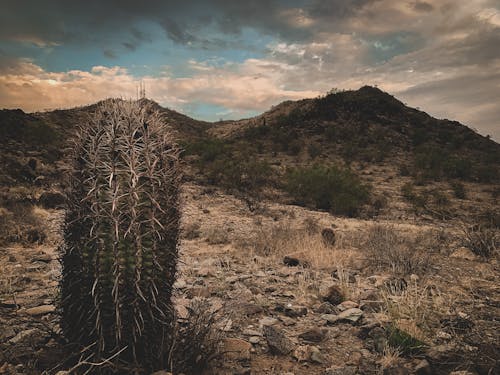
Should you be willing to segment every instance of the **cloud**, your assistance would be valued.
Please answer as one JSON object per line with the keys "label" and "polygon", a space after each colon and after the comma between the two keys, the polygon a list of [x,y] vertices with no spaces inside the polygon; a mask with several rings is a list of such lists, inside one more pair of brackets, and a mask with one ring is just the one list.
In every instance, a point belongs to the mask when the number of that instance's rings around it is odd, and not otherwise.
{"label": "cloud", "polygon": [[[296,91],[282,87],[283,73],[282,67],[274,63],[257,60],[247,60],[244,64],[229,66],[222,68],[208,67],[191,77],[175,78],[166,75],[159,77],[143,77],[148,90],[148,96],[165,105],[181,110],[194,102],[225,107],[235,113],[243,113],[261,110],[284,100],[295,100],[318,95],[319,91],[305,90]],[[0,100],[6,108],[22,108],[28,111],[70,107],[88,104],[109,97],[134,97],[139,80],[123,68],[117,67],[109,68],[102,66],[96,66],[90,72],[75,70],[62,73],[54,73],[48,72],[28,61],[18,61],[16,68],[0,75]]]}

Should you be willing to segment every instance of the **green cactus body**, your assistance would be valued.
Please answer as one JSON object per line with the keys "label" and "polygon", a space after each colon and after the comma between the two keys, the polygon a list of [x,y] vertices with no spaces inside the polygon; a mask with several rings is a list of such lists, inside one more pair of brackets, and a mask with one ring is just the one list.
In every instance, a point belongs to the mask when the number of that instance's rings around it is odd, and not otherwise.
{"label": "green cactus body", "polygon": [[109,100],[102,103],[88,122],[82,127],[74,151],[75,156],[69,194],[62,259],[61,301],[62,329],[68,339],[85,347],[91,346],[97,358],[107,358],[121,351],[115,360],[150,370],[160,368],[165,364],[173,321],[173,311],[171,296],[176,271],[179,216],[178,200],[180,177],[178,163],[179,153],[159,114],[143,103],[118,100]]}

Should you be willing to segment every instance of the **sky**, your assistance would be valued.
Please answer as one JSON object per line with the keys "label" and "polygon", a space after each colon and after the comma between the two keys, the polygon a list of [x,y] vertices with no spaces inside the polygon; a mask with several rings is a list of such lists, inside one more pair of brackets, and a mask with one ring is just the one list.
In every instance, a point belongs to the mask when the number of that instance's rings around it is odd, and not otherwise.
{"label": "sky", "polygon": [[256,115],[283,101],[315,97],[334,89],[357,89],[364,85],[378,86],[410,106],[419,108],[436,117],[457,120],[500,141],[500,0],[256,0],[248,1],[226,0],[70,0],[1,0],[0,5],[0,108],[20,108],[29,112],[89,104],[108,97],[136,98],[139,81],[144,81],[147,96],[165,106],[202,120],[237,119]]}

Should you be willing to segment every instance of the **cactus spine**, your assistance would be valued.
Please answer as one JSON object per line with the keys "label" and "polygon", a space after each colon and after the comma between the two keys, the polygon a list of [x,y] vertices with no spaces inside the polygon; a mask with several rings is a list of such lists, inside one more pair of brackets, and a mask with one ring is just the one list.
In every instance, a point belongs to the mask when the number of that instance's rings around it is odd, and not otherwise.
{"label": "cactus spine", "polygon": [[92,347],[96,358],[107,358],[119,352],[116,361],[150,370],[164,366],[171,339],[173,311],[171,299],[172,287],[175,280],[179,226],[179,212],[178,201],[180,178],[178,150],[167,131],[159,113],[143,102],[108,100],[99,105],[95,113],[80,131],[74,150],[74,165],[71,179],[62,255],[61,301],[62,329],[69,341]]}

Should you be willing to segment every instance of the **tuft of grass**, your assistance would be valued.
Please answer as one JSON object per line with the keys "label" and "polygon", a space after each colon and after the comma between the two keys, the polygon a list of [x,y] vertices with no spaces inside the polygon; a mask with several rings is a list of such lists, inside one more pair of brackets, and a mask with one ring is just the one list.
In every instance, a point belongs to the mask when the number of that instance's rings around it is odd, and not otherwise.
{"label": "tuft of grass", "polygon": [[479,225],[472,226],[466,226],[463,228],[464,236],[463,240],[464,246],[470,249],[475,254],[485,259],[488,259],[497,253],[500,246],[500,231],[496,228],[490,228]]}
{"label": "tuft of grass", "polygon": [[422,274],[428,271],[431,260],[431,254],[437,246],[437,240],[434,233],[430,231],[423,232],[415,236],[410,236],[405,234],[392,225],[375,224],[368,229],[363,246],[370,260],[375,268],[380,269],[390,269],[393,274],[399,275]]}

